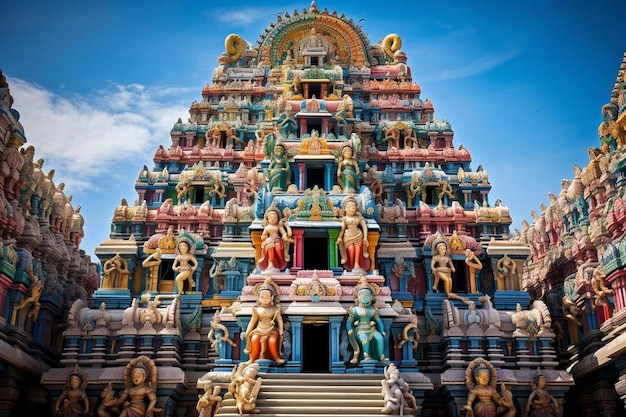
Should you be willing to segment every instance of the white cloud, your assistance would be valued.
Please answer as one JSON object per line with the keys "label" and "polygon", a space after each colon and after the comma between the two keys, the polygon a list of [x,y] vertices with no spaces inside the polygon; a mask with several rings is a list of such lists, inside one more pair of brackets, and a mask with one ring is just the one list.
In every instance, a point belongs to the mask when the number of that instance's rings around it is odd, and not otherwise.
{"label": "white cloud", "polygon": [[36,159],[44,157],[46,169],[54,168],[56,172],[55,179],[59,178],[71,189],[78,191],[94,186],[104,174],[121,168],[129,161],[149,161],[159,144],[170,145],[169,132],[178,118],[187,119],[189,105],[193,98],[181,99],[182,93],[189,91],[185,89],[151,87],[140,85],[110,85],[88,97],[76,94],[60,95],[20,79],[8,79],[14,101],[13,107],[20,113],[20,121],[24,127],[28,144],[36,146]]}

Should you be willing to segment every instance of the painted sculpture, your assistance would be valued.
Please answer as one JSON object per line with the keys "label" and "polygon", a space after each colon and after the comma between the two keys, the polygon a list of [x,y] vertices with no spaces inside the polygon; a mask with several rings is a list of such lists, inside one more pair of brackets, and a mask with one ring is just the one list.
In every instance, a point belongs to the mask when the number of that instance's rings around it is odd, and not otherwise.
{"label": "painted sculpture", "polygon": [[355,305],[349,309],[346,325],[349,340],[354,352],[353,357],[350,362],[353,364],[357,364],[364,360],[384,361],[388,359],[384,356],[384,343],[385,333],[383,323],[379,316],[378,309],[375,305],[375,298],[379,290],[376,284],[368,283],[366,278],[362,276],[359,282],[354,289],[354,293]]}
{"label": "painted sculpture", "polygon": [[247,363],[252,363],[258,359],[269,359],[274,361],[278,365],[283,365],[285,361],[282,357],[281,349],[284,336],[284,329],[282,316],[279,304],[279,287],[268,277],[262,284],[258,286],[258,297],[256,305],[252,308],[252,315],[245,334],[246,346],[244,352],[249,355],[249,359]]}
{"label": "painted sculpture", "polygon": [[341,264],[348,270],[357,273],[369,270],[370,266],[370,260],[368,251],[367,228],[366,221],[358,210],[358,205],[356,200],[353,196],[348,196],[343,200],[342,204],[345,214],[341,220],[341,227],[336,240],[341,257]]}
{"label": "painted sculpture", "polygon": [[152,417],[155,413],[163,410],[156,408],[157,397],[155,391],[157,379],[157,370],[156,366],[152,360],[146,356],[142,355],[130,361],[126,367],[123,375],[125,387],[117,401],[117,405],[122,406],[123,409],[119,417]]}
{"label": "painted sculpture", "polygon": [[280,143],[275,145],[272,158],[268,170],[268,181],[269,189],[273,191],[286,191],[290,177],[290,166],[286,154],[285,147]]}
{"label": "painted sculpture", "polygon": [[384,396],[385,406],[381,411],[382,414],[407,415],[413,415],[417,412],[418,408],[415,398],[411,392],[408,383],[401,378],[400,373],[395,364],[392,363],[385,367],[384,374],[385,378],[381,381],[383,398]]}
{"label": "painted sculpture", "polygon": [[205,384],[204,389],[204,394],[198,394],[199,399],[196,408],[199,414],[199,417],[212,417],[216,415],[222,403],[221,390],[220,386],[216,385],[213,387],[209,384]]}
{"label": "painted sculpture", "polygon": [[198,266],[198,262],[193,252],[195,248],[193,244],[190,240],[183,238],[179,238],[177,246],[177,255],[172,266],[172,270],[176,272],[175,282],[177,294],[183,294],[184,282],[189,280],[189,290],[194,291],[195,283],[193,276]]}
{"label": "painted sculpture", "polygon": [[496,389],[497,379],[497,374],[495,369],[491,363],[482,358],[477,358],[470,362],[465,374],[468,391],[467,403],[462,407],[466,412],[466,417],[493,417],[497,416],[506,417],[515,417],[516,411],[513,401],[512,393],[502,383],[500,392]]}
{"label": "painted sculpture", "polygon": [[242,414],[258,413],[259,411],[256,407],[256,401],[262,382],[262,378],[258,377],[259,365],[255,363],[246,365],[242,363],[234,367],[230,383],[228,389],[235,399],[238,412]]}
{"label": "painted sculpture", "polygon": [[532,392],[528,398],[524,413],[526,417],[560,417],[561,413],[558,401],[549,393],[548,389],[546,376],[540,373],[536,374],[531,383]]}
{"label": "painted sculpture", "polygon": [[87,382],[87,375],[82,371],[78,365],[75,365],[74,370],[70,373],[64,391],[57,400],[55,406],[55,415],[61,417],[81,417],[86,415],[89,411],[89,400],[86,392]]}
{"label": "painted sculpture", "polygon": [[125,288],[128,281],[128,277],[130,273],[128,269],[127,262],[121,255],[117,254],[115,256],[104,263],[103,269],[104,275],[103,284],[103,288],[110,288],[114,289]]}
{"label": "painted sculpture", "polygon": [[449,255],[447,254],[448,250],[448,244],[444,241],[435,242],[434,248],[436,253],[431,260],[431,268],[433,276],[433,283],[432,290],[438,292],[439,282],[443,282],[446,295],[449,298],[460,300],[466,302],[467,300],[452,292],[452,273],[455,272],[455,267]]}
{"label": "painted sculpture", "polygon": [[353,147],[347,144],[341,148],[341,157],[337,167],[337,179],[338,183],[342,188],[344,192],[356,192],[360,185],[360,171],[358,163],[354,157]]}
{"label": "painted sculpture", "polygon": [[290,258],[289,253],[289,245],[293,240],[290,229],[283,218],[281,213],[276,206],[272,205],[266,212],[264,218],[264,228],[261,237],[261,257],[258,262],[260,269],[265,272],[277,272],[285,269]]}

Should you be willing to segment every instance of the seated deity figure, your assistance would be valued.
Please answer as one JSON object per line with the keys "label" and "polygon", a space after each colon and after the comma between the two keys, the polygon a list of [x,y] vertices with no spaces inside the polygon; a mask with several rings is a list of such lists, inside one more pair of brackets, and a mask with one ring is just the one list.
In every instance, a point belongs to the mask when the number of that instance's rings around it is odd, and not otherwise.
{"label": "seated deity figure", "polygon": [[124,383],[126,388],[122,392],[117,400],[117,405],[124,407],[119,417],[151,417],[156,413],[164,411],[156,407],[157,399],[156,391],[157,371],[156,366],[152,360],[146,356],[142,355],[130,361],[124,372]]}
{"label": "seated deity figure", "polygon": [[358,210],[358,203],[354,197],[349,196],[344,199],[342,203],[345,213],[341,221],[341,227],[336,240],[341,256],[341,264],[348,270],[355,272],[367,271],[370,267],[371,262],[368,251],[369,244],[367,234],[368,230],[366,221]]}
{"label": "seated deity figure", "polygon": [[354,350],[353,358],[350,362],[353,364],[357,364],[362,360],[386,361],[387,359],[384,354],[384,343],[385,334],[384,327],[377,308],[374,302],[379,289],[375,284],[369,284],[363,275],[354,289],[354,295],[355,305],[349,309],[348,317],[346,323],[346,327],[350,343]]}
{"label": "seated deity figure", "polygon": [[284,329],[282,316],[279,301],[279,288],[269,276],[258,288],[258,297],[256,305],[252,310],[252,315],[245,334],[246,346],[244,352],[250,355],[247,363],[252,363],[259,359],[269,359],[274,361],[277,365],[281,365],[285,363],[281,351],[284,335]]}
{"label": "seated deity figure", "polygon": [[69,376],[64,390],[58,399],[55,406],[55,415],[62,417],[81,417],[85,415],[89,412],[89,401],[86,391],[87,381],[86,374],[76,365],[74,369]]}
{"label": "seated deity figure", "polygon": [[467,398],[467,402],[463,409],[466,413],[466,417],[515,417],[516,411],[512,394],[502,383],[500,393],[496,388],[497,378],[497,374],[492,364],[483,358],[477,358],[472,361],[466,370],[466,383],[469,393]]}
{"label": "seated deity figure", "polygon": [[460,300],[467,304],[467,300],[452,292],[452,286],[453,282],[452,277],[452,273],[455,272],[455,267],[450,257],[447,253],[448,249],[448,244],[444,241],[440,241],[435,243],[434,247],[436,254],[432,256],[431,265],[432,274],[434,279],[432,289],[434,291],[438,291],[439,282],[442,281],[444,284],[444,290],[448,298]]}
{"label": "seated deity figure", "polygon": [[360,185],[360,171],[357,160],[354,157],[354,152],[352,146],[348,145],[344,145],[342,148],[342,156],[339,162],[337,170],[337,179],[338,183],[342,188],[344,192],[356,192]]}
{"label": "seated deity figure", "polygon": [[533,379],[531,384],[532,392],[528,398],[525,410],[525,416],[530,417],[560,417],[561,413],[558,401],[550,394],[547,388],[547,380],[545,375],[538,373]]}
{"label": "seated deity figure", "polygon": [[265,272],[277,272],[285,269],[290,258],[289,251],[289,246],[293,241],[291,229],[286,222],[278,208],[273,204],[266,212],[264,218],[264,229],[261,236],[261,257],[258,262],[260,269]]}

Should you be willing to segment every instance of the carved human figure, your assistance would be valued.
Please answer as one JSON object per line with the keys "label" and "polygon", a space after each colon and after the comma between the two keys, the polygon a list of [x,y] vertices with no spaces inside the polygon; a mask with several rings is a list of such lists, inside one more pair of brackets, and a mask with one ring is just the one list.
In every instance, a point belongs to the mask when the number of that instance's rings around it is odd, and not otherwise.
{"label": "carved human figure", "polygon": [[592,286],[595,296],[595,305],[599,307],[605,303],[607,295],[612,293],[614,291],[606,286],[606,275],[603,266],[599,265],[593,270],[591,282]]}
{"label": "carved human figure", "polygon": [[112,383],[108,383],[107,387],[102,391],[101,396],[101,402],[97,408],[96,413],[98,417],[113,417],[119,415],[119,407],[117,404],[117,399],[115,398],[115,394],[112,387]]}
{"label": "carved human figure", "polygon": [[77,364],[74,369],[70,374],[66,383],[64,390],[55,403],[55,415],[62,417],[79,417],[86,416],[89,411],[89,401],[86,391],[87,381],[86,376]]}
{"label": "carved human figure", "polygon": [[345,213],[341,220],[341,226],[336,241],[341,257],[340,263],[349,271],[357,272],[370,270],[370,260],[368,250],[369,244],[367,234],[368,229],[366,221],[359,211],[357,201],[352,196],[348,196],[343,200],[342,205]]}
{"label": "carved human figure", "polygon": [[477,358],[471,362],[466,371],[466,385],[469,391],[466,405],[462,406],[466,413],[466,417],[493,417],[497,416],[506,417],[515,417],[516,411],[511,392],[507,390],[505,385],[501,383],[501,393],[496,390],[497,376],[496,372],[491,363],[482,358]]}
{"label": "carved human figure", "polygon": [[381,411],[382,414],[409,415],[415,414],[418,408],[415,398],[411,392],[408,384],[401,378],[400,373],[395,364],[391,363],[384,370],[385,379],[381,380],[383,398],[384,396],[385,406]]}
{"label": "carved human figure", "polygon": [[104,288],[122,288],[127,282],[130,271],[128,269],[126,260],[117,253],[114,257],[106,261],[103,267],[104,276],[103,285]]}
{"label": "carved human figure", "polygon": [[264,218],[264,222],[265,226],[261,235],[261,256],[258,262],[261,270],[269,272],[274,272],[285,269],[287,263],[290,259],[288,245],[293,242],[291,230],[286,224],[282,217],[281,213],[276,206],[272,205],[266,212]]}
{"label": "carved human figure", "polygon": [[482,270],[483,266],[481,262],[476,255],[472,250],[468,248],[465,251],[466,258],[465,263],[468,267],[471,286],[472,292],[476,291],[475,276],[477,270]]}
{"label": "carved human figure", "polygon": [[436,254],[432,256],[431,263],[431,268],[434,280],[432,287],[433,291],[438,291],[439,282],[442,281],[444,285],[444,290],[448,298],[457,299],[466,302],[467,300],[452,292],[452,273],[456,270],[450,257],[447,253],[448,248],[447,243],[443,241],[439,241],[435,245]]}
{"label": "carved human figure", "polygon": [[262,383],[262,378],[258,377],[259,365],[255,363],[246,365],[240,364],[234,368],[232,379],[228,389],[235,399],[237,408],[240,414],[258,413],[259,411],[256,407],[256,402],[259,390]]}
{"label": "carved human figure", "polygon": [[161,263],[161,252],[159,247],[154,252],[147,257],[142,263],[142,267],[148,270],[148,279],[146,283],[146,291],[157,291],[158,281],[159,268]]}
{"label": "carved human figure", "polygon": [[172,270],[178,273],[175,278],[176,290],[177,294],[182,294],[183,292],[184,281],[189,280],[189,290],[194,291],[195,283],[193,276],[198,266],[198,262],[193,253],[194,246],[186,239],[180,239],[177,246],[177,255],[172,266]]}
{"label": "carved human figure", "polygon": [[561,414],[558,402],[549,392],[547,386],[547,380],[545,375],[538,373],[533,379],[531,384],[532,392],[528,398],[524,413],[526,417],[560,417]]}
{"label": "carved human figure", "polygon": [[503,281],[505,287],[504,289],[512,290],[519,289],[518,277],[517,274],[517,267],[514,260],[505,254],[502,258],[499,259],[496,265],[497,273],[497,278]]}
{"label": "carved human figure", "polygon": [[360,183],[360,171],[357,160],[354,157],[352,146],[346,144],[342,147],[340,160],[337,169],[337,179],[338,183],[342,188],[344,192],[349,192],[358,190]]}
{"label": "carved human figure", "polygon": [[276,144],[274,148],[272,159],[268,168],[268,181],[270,190],[285,191],[289,183],[290,171],[290,166],[286,154],[285,147],[281,144]]}
{"label": "carved human figure", "polygon": [[[26,318],[30,317],[33,321],[33,322],[37,320],[41,305],[40,299],[44,290],[44,284],[32,270],[32,265],[30,265],[25,269],[29,276],[31,284],[24,298],[15,304],[14,309],[15,320],[12,320],[13,324],[22,323]],[[19,321],[16,314],[21,311]]]}
{"label": "carved human figure", "polygon": [[205,384],[204,389],[205,390],[204,394],[198,394],[199,399],[197,403],[196,409],[199,413],[199,417],[213,417],[217,412],[221,406],[222,401],[221,392],[221,388],[217,385],[213,387],[209,384]]}
{"label": "carved human figure", "polygon": [[269,359],[274,361],[278,365],[283,365],[285,361],[282,357],[281,349],[284,336],[284,328],[282,315],[279,303],[279,288],[269,276],[259,287],[257,303],[252,310],[252,315],[245,334],[246,346],[244,352],[249,355],[249,359],[247,363],[252,363],[258,359]]}
{"label": "carved human figure", "polygon": [[157,376],[157,369],[153,361],[146,356],[143,355],[132,360],[126,367],[124,374],[125,389],[120,395],[117,401],[117,406],[123,406],[123,409],[119,417],[152,417],[154,413],[163,410],[156,408],[157,397],[155,391]]}
{"label": "carved human figure", "polygon": [[349,341],[354,350],[353,357],[350,362],[357,365],[361,360],[368,360],[383,361],[387,359],[384,354],[384,339],[386,334],[384,330],[384,325],[379,315],[378,308],[375,306],[374,299],[380,289],[374,284],[369,284],[363,275],[354,289],[354,295],[355,305],[349,309],[346,327]]}

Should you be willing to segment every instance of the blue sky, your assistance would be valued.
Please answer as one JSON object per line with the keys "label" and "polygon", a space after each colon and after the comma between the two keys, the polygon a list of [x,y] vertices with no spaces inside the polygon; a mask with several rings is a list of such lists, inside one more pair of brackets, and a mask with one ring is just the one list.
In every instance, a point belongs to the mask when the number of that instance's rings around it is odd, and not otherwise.
{"label": "blue sky", "polygon": [[[190,102],[201,99],[201,87],[209,81],[227,35],[234,32],[253,44],[280,12],[309,9],[310,2],[120,1],[42,1],[0,2],[0,68],[7,77],[29,144],[36,146],[36,158],[45,157],[44,171],[55,168],[55,183],[66,182],[65,191],[81,209],[86,225],[82,248],[89,254],[108,237],[114,208],[124,197],[132,204],[135,198],[134,183],[141,166],[153,167],[152,157],[159,144],[169,145],[169,131],[178,118],[187,119]],[[548,192],[559,193],[562,178],[573,178],[573,165],[587,165],[587,147],[600,145],[597,133],[602,105],[607,103],[626,48],[623,26],[626,4],[623,0],[581,1],[472,1],[406,2],[363,7],[366,2],[344,1],[316,2],[319,9],[335,10],[359,23],[373,44],[391,33],[399,34],[414,80],[422,86],[422,99],[429,98],[434,103],[437,120],[445,118],[453,125],[455,147],[463,145],[471,151],[473,171],[482,164],[492,185],[490,203],[500,198],[512,213],[514,229],[544,202],[548,203]]]}

